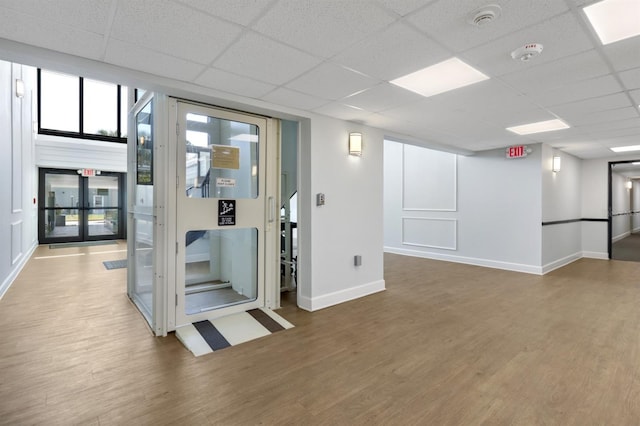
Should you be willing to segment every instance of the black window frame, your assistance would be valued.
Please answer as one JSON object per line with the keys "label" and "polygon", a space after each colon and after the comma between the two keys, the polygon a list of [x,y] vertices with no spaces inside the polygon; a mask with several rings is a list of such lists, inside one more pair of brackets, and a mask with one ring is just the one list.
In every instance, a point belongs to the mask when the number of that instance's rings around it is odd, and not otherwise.
{"label": "black window frame", "polygon": [[84,133],[84,77],[78,75],[79,93],[79,115],[78,120],[79,123],[78,132],[43,128],[41,124],[42,111],[41,94],[41,73],[42,69],[37,68],[37,92],[38,114],[38,134],[56,136],[75,138],[120,143],[127,143],[127,137],[122,137],[123,131],[127,132],[127,128],[123,129],[121,117],[122,109],[122,85],[116,84],[117,88],[117,131],[119,136],[113,136]]}

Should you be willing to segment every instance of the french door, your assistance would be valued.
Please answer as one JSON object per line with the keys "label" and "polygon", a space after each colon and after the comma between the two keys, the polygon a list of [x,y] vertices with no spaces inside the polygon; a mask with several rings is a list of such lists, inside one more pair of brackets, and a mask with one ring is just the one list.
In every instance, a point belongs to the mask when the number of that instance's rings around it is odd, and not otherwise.
{"label": "french door", "polygon": [[266,264],[267,252],[276,252],[278,220],[275,216],[275,196],[271,194],[268,178],[268,157],[277,151],[267,151],[268,119],[184,102],[177,102],[177,152],[176,173],[177,177],[176,210],[176,326],[265,306],[265,295],[273,284]]}
{"label": "french door", "polygon": [[123,193],[124,174],[104,172],[97,176],[83,177],[75,170],[49,169],[40,169],[39,184],[39,243],[48,243],[76,242],[125,238],[125,229],[123,219],[124,191]]}

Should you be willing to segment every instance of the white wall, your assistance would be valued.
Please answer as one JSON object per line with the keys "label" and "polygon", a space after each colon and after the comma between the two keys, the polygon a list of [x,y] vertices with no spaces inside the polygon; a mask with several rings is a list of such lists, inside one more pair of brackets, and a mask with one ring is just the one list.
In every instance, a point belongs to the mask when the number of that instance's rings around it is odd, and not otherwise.
{"label": "white wall", "polygon": [[[36,70],[30,67],[0,61],[0,145],[3,154],[0,158],[0,228],[0,238],[3,242],[0,246],[0,297],[4,294],[26,262],[37,245],[37,205],[33,202],[37,195],[36,184],[36,171],[33,165],[33,123],[35,119],[35,110],[34,105],[36,81]],[[25,84],[25,93],[23,99],[15,96],[15,79],[22,79]]]}
{"label": "white wall", "polygon": [[[542,178],[542,222],[574,220],[582,219],[582,198],[581,187],[582,173],[581,160],[569,154],[555,150],[549,146],[542,144],[541,168]],[[543,272],[547,272],[567,264],[582,257],[582,222],[575,222],[542,226],[542,260]],[[561,169],[558,173],[552,171],[553,156],[561,156]]]}
{"label": "white wall", "polygon": [[125,143],[118,143],[45,135],[37,135],[35,145],[35,162],[38,167],[78,170],[83,168],[123,173],[127,173],[127,147]]}
{"label": "white wall", "polygon": [[[310,145],[302,150],[310,149],[310,170],[302,163],[300,172],[310,177],[310,193],[299,201],[304,204],[300,211],[310,211],[311,223],[310,277],[312,284],[309,292],[298,296],[299,304],[306,309],[315,310],[351,299],[384,290],[383,267],[383,201],[382,197],[383,173],[383,133],[378,130],[320,116],[311,118],[310,127]],[[352,131],[362,132],[364,143],[362,157],[348,156],[347,134]],[[326,202],[324,206],[316,206],[316,193],[324,193]],[[354,255],[362,255],[362,266],[354,266]]]}
{"label": "white wall", "polygon": [[[640,180],[635,179],[633,180],[632,195],[632,212],[640,212]],[[640,213],[634,213],[632,216],[632,233],[640,232]]]}
{"label": "white wall", "polygon": [[[385,145],[385,200],[385,251],[532,273],[541,273],[541,179],[540,175],[541,145],[532,146],[533,151],[528,157],[514,160],[506,159],[504,149],[480,152],[472,156],[459,156],[424,149],[423,154],[436,156],[443,162],[446,155],[456,159],[456,184],[451,188],[449,176],[444,179],[438,191],[445,187],[455,194],[456,204],[452,212],[445,208],[438,211],[413,211],[403,208],[404,181],[413,174],[411,170],[403,170],[403,144],[387,141]],[[434,224],[431,230],[424,228],[425,235],[430,232],[440,241],[451,243],[452,224],[455,224],[455,245],[448,244],[445,248],[412,245],[405,243],[411,240],[412,228],[402,227],[408,217],[416,217]],[[424,197],[431,198],[437,188],[424,185]],[[448,200],[440,194],[435,194],[435,199]],[[451,203],[443,201],[442,205]]]}

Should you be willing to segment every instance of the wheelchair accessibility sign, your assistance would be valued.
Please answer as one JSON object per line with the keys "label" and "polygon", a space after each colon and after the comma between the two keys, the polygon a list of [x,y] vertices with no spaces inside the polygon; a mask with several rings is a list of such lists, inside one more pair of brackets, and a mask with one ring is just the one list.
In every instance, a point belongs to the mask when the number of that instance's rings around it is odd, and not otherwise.
{"label": "wheelchair accessibility sign", "polygon": [[236,225],[236,204],[235,200],[218,200],[218,226],[231,226]]}

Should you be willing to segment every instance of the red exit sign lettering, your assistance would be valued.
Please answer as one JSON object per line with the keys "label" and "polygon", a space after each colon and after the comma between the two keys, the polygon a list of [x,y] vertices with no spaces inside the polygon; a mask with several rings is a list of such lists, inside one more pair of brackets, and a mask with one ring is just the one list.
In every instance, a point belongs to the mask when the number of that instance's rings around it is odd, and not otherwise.
{"label": "red exit sign lettering", "polygon": [[526,157],[528,153],[527,151],[527,147],[523,145],[519,145],[521,146],[513,146],[506,148],[506,157],[509,158],[519,158]]}

